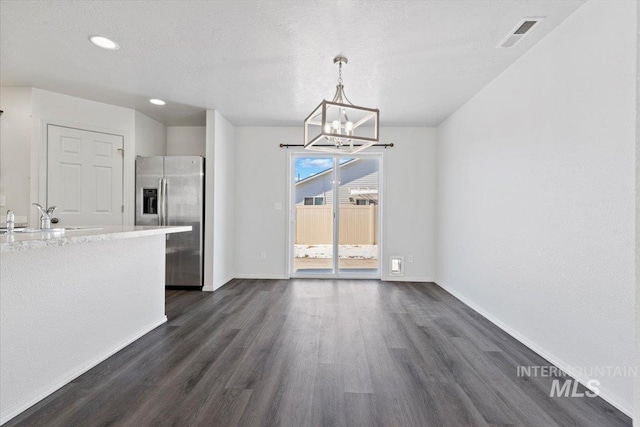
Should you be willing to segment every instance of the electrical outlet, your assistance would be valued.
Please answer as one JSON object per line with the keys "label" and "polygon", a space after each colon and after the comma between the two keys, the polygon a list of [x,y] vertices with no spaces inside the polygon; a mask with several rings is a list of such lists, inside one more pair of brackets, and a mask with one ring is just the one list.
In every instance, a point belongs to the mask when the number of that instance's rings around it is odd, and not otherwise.
{"label": "electrical outlet", "polygon": [[407,255],[407,262],[409,263],[413,263],[413,256],[411,255]]}
{"label": "electrical outlet", "polygon": [[267,254],[264,252],[263,251],[260,255],[261,262],[262,261],[266,261],[267,257]]}
{"label": "electrical outlet", "polygon": [[282,203],[278,202],[275,202],[274,205],[274,210],[282,210]]}

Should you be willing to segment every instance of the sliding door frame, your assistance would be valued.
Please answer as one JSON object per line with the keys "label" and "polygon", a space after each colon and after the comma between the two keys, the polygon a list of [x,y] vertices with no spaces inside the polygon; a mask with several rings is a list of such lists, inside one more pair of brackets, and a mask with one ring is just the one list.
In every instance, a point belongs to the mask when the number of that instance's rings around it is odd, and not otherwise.
{"label": "sliding door frame", "polygon": [[[379,152],[360,153],[352,155],[343,155],[328,153],[313,153],[303,150],[291,150],[288,154],[288,172],[287,189],[288,209],[287,214],[288,228],[287,245],[288,249],[287,260],[287,270],[290,278],[334,279],[338,278],[355,279],[381,279],[383,267],[382,262],[384,196],[383,153]],[[377,223],[378,269],[373,273],[365,273],[346,271],[340,271],[339,264],[339,229],[340,225],[339,214],[339,193],[340,187],[339,160],[342,158],[369,159],[374,158],[378,160],[378,190]],[[294,253],[295,247],[296,208],[295,199],[295,161],[299,158],[333,158],[333,164],[332,178],[333,204],[333,273],[301,273],[295,271]]]}

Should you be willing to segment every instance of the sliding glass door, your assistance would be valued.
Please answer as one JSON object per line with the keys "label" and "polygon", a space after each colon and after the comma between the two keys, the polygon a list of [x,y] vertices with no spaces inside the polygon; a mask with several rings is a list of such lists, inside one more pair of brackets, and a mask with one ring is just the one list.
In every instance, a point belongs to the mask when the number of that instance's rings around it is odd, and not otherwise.
{"label": "sliding glass door", "polygon": [[335,178],[334,157],[298,157],[294,159],[293,206],[294,223],[293,272],[314,275],[331,275],[335,273],[334,258],[334,230],[333,189]]}
{"label": "sliding glass door", "polygon": [[381,155],[335,156],[314,156],[306,154],[294,154],[291,159],[291,196],[290,207],[291,223],[290,256],[292,277],[344,277],[363,278],[380,277],[379,261],[380,243],[381,161]]}

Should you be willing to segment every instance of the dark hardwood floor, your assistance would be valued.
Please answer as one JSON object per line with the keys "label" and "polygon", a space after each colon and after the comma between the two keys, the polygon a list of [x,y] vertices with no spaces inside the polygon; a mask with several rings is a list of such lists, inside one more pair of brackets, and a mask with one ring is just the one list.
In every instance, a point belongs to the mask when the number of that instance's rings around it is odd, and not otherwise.
{"label": "dark hardwood floor", "polygon": [[6,426],[273,426],[469,426],[507,425],[530,426],[631,426],[631,420],[600,398],[549,397],[552,378],[516,376],[518,365],[549,365],[545,361],[436,285],[356,280],[235,280],[214,293],[167,291],[167,322],[9,422]]}

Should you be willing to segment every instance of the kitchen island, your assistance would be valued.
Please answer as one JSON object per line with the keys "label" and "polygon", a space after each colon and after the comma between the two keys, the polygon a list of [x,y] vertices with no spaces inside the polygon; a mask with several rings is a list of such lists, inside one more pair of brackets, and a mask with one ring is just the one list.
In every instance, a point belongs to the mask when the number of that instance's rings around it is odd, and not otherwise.
{"label": "kitchen island", "polygon": [[97,228],[69,229],[62,233],[17,233],[0,237],[0,424],[7,421],[129,344],[166,321],[164,306],[165,276],[165,242],[168,234],[190,231],[191,227],[155,227],[122,226]]}

